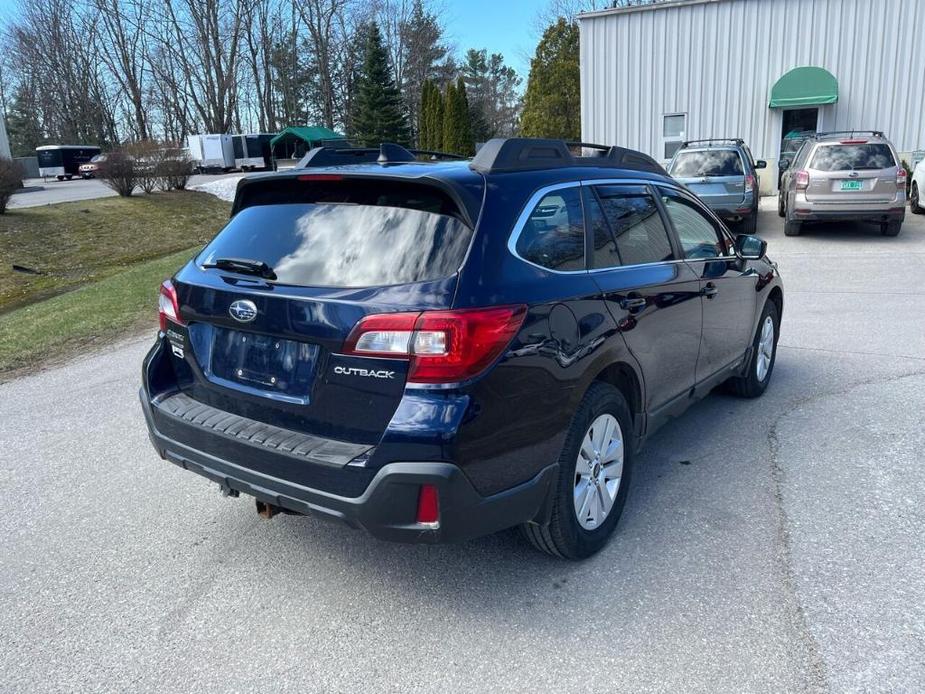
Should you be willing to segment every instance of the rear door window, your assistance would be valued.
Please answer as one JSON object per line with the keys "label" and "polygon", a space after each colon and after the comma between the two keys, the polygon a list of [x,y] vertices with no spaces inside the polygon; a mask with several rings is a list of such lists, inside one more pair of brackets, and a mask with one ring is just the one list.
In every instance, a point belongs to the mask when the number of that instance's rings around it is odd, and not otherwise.
{"label": "rear door window", "polygon": [[389,205],[355,204],[348,202],[320,202],[316,203],[262,204],[242,209],[196,259],[200,265],[210,265],[221,259],[242,259],[266,263],[274,272],[278,283],[305,286],[344,287],[379,286],[432,280],[451,276],[460,268],[468,248],[472,232],[461,220],[445,214]]}
{"label": "rear door window", "polygon": [[738,152],[734,150],[718,150],[686,151],[679,152],[671,165],[670,174],[675,177],[688,178],[744,175],[742,160]]}
{"label": "rear door window", "polygon": [[[647,189],[641,186],[595,186],[594,190],[600,202],[604,217],[613,236],[620,265],[632,265],[662,262],[674,258],[668,233],[663,223],[654,199]],[[597,249],[595,255],[595,263],[598,259]]]}
{"label": "rear door window", "polygon": [[584,246],[585,240],[580,188],[576,186],[552,191],[545,195],[532,210],[521,231],[516,244],[516,252],[523,259],[545,268],[560,271],[577,271],[585,269]]}
{"label": "rear door window", "polygon": [[889,145],[882,144],[840,144],[822,145],[817,148],[809,168],[821,171],[867,170],[875,170],[897,166]]}

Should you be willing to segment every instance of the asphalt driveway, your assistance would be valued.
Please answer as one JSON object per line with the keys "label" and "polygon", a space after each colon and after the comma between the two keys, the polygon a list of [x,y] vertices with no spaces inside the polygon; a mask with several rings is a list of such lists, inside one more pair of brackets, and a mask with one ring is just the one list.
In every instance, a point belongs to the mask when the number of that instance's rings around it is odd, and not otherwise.
{"label": "asphalt driveway", "polygon": [[213,484],[159,460],[148,443],[136,394],[147,338],[95,351],[65,366],[0,386],[0,680],[5,691],[574,691],[679,692],[921,691],[925,681],[925,427],[925,218],[910,217],[899,238],[885,239],[873,228],[847,225],[788,239],[769,203],[758,226],[785,278],[786,302],[775,380],[763,398],[751,402],[716,393],[658,433],[641,456],[620,530],[606,550],[583,564],[565,563],[537,554],[511,531],[460,546],[407,546],[382,543],[357,532],[310,517],[257,518],[251,499],[223,499]]}

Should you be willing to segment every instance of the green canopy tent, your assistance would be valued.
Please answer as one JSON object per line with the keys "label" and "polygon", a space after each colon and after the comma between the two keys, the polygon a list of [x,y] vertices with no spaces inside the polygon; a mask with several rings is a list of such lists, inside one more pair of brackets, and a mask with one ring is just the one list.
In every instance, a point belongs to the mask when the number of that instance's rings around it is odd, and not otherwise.
{"label": "green canopy tent", "polygon": [[795,68],[787,72],[771,88],[769,108],[787,108],[833,104],[838,101],[838,84],[836,78],[829,72],[823,68],[812,66],[805,66]]}
{"label": "green canopy tent", "polygon": [[321,144],[325,141],[334,140],[341,141],[345,139],[343,135],[324,127],[318,126],[290,126],[278,133],[270,142],[271,149],[275,159],[290,159],[301,158],[308,150]]}

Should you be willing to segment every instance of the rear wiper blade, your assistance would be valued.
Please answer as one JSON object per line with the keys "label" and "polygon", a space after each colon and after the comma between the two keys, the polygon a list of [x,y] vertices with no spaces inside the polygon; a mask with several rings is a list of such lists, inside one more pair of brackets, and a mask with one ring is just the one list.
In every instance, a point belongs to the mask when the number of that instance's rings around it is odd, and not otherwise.
{"label": "rear wiper blade", "polygon": [[203,268],[215,268],[245,274],[251,274],[259,276],[266,279],[275,280],[277,276],[273,269],[266,262],[241,258],[218,258],[214,262],[203,264]]}

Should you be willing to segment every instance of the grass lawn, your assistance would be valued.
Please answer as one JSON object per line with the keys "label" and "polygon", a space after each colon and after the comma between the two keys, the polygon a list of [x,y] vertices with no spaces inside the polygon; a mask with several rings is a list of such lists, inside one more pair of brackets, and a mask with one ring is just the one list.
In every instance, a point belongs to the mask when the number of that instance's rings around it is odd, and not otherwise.
{"label": "grass lawn", "polygon": [[[115,197],[12,210],[0,216],[0,315],[12,309],[114,275],[140,262],[161,257],[208,242],[227,220],[231,205],[208,194],[183,190],[124,198]],[[12,270],[13,265],[30,268],[43,274],[25,274]]]}
{"label": "grass lawn", "polygon": [[143,262],[119,273],[75,290],[0,315],[0,382],[22,369],[77,352],[81,346],[100,343],[132,331],[150,328],[152,339],[158,324],[157,312],[158,290],[161,282],[170,276],[198,250],[199,246],[159,259]]}
{"label": "grass lawn", "polygon": [[[156,331],[158,288],[163,279],[169,277],[224,225],[231,205],[204,193],[174,192],[129,198],[110,198],[10,211],[0,217],[0,382],[22,370],[76,352],[82,346],[103,342],[146,327]],[[12,271],[12,264],[38,269],[42,275],[24,274]]]}

